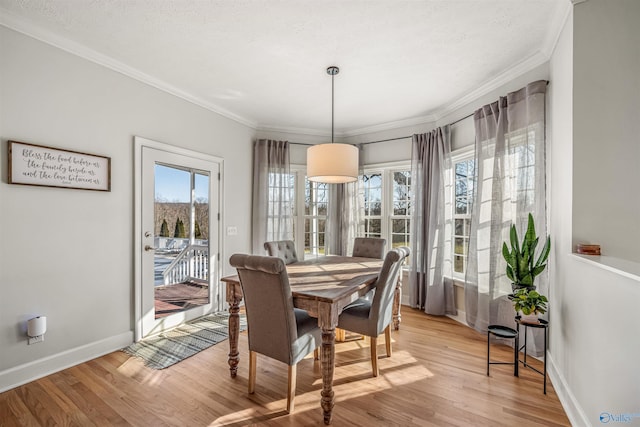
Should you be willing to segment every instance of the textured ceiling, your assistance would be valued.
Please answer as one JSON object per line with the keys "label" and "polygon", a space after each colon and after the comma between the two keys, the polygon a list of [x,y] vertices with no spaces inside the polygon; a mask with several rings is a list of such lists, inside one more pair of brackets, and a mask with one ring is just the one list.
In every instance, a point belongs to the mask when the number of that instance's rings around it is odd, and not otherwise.
{"label": "textured ceiling", "polygon": [[252,0],[0,0],[1,23],[81,54],[171,91],[230,117],[259,128],[302,129],[324,133],[330,128],[331,80],[325,70],[328,65],[338,65],[341,70],[335,81],[335,125],[338,132],[351,132],[386,123],[437,116],[457,101],[509,71],[529,64],[538,65],[548,58],[568,6],[568,0],[433,0],[413,1],[391,0]]}

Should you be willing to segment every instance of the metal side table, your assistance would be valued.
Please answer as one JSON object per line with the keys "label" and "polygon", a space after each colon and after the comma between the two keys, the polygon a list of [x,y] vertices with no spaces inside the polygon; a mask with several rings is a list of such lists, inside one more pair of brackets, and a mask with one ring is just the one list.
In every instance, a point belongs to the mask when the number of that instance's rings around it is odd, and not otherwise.
{"label": "metal side table", "polygon": [[[521,316],[515,316],[515,321],[517,326],[518,334],[520,331],[520,325],[524,326],[524,345],[517,351],[522,351],[523,349],[524,356],[523,360],[519,360],[524,366],[538,373],[544,377],[543,391],[546,396],[547,368],[547,357],[548,327],[549,325],[547,320],[539,319],[539,324],[528,323],[521,321]],[[527,328],[544,329],[544,364],[543,362],[544,370],[542,372],[527,363]]]}
{"label": "metal side table", "polygon": [[[518,364],[519,332],[511,328],[500,325],[490,325],[487,329],[487,376],[489,376],[489,369],[492,364],[514,365],[514,376],[518,376]],[[490,335],[505,339],[515,339],[514,348],[514,355],[513,362],[492,362],[490,359]]]}

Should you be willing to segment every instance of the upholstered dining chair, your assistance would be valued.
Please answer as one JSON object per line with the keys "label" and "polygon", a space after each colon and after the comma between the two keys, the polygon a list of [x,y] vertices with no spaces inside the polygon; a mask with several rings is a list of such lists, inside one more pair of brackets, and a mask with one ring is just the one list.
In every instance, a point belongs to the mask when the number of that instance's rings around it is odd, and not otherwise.
{"label": "upholstered dining chair", "polygon": [[358,237],[360,238],[355,238],[352,256],[355,257],[359,257],[372,258],[383,259],[385,253],[385,249],[386,239],[380,238],[368,238]]}
{"label": "upholstered dining chair", "polygon": [[379,373],[377,361],[377,338],[384,330],[387,356],[391,357],[391,345],[390,326],[392,319],[392,308],[397,277],[404,259],[409,255],[410,251],[409,247],[400,247],[390,251],[386,255],[375,285],[375,293],[372,300],[361,298],[348,305],[339,316],[338,327],[370,337],[370,347],[373,376],[377,377]]}
{"label": "upholstered dining chair", "polygon": [[275,256],[283,259],[285,264],[290,264],[298,261],[297,255],[294,242],[290,240],[284,240],[280,241],[270,241],[264,243],[264,247],[267,252],[269,256]]}
{"label": "upholstered dining chair", "polygon": [[[287,412],[293,413],[296,384],[296,367],[298,362],[321,345],[321,333],[317,319],[309,316],[306,311],[294,308],[290,285],[284,261],[280,258],[254,255],[235,254],[230,257],[230,264],[237,270],[244,297],[248,331],[248,341],[250,354],[249,365],[248,393],[253,394],[255,390],[257,353],[273,358],[288,365]],[[318,351],[313,354],[318,360]]]}

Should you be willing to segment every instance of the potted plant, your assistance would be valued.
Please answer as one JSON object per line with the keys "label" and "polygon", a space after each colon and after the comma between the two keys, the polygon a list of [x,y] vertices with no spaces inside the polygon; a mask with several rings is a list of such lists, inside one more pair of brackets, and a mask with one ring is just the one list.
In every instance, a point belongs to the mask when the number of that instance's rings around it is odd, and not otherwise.
{"label": "potted plant", "polygon": [[537,259],[535,253],[539,238],[536,234],[532,213],[528,214],[528,226],[522,243],[520,243],[515,225],[512,224],[510,230],[510,249],[504,241],[502,251],[504,259],[507,263],[506,274],[512,282],[512,290],[515,291],[521,288],[535,289],[534,281],[535,277],[544,271],[550,251],[550,237],[547,236],[546,241]]}
{"label": "potted plant", "polygon": [[547,297],[534,290],[526,288],[520,288],[514,292],[512,299],[514,307],[514,309],[519,313],[521,322],[538,324],[538,314],[544,314],[547,310],[547,305],[548,300]]}

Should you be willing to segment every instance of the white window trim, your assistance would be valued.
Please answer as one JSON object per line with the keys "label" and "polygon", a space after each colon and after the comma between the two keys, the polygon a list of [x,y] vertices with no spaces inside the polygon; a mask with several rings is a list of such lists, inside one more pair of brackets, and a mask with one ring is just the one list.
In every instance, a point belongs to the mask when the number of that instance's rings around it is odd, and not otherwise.
{"label": "white window trim", "polygon": [[[451,192],[452,214],[451,212],[453,222],[452,226],[451,245],[451,272],[454,283],[459,282],[463,285],[465,281],[466,269],[466,264],[465,267],[465,273],[459,273],[454,270],[455,250],[455,217],[456,219],[455,206],[455,164],[459,162],[473,159],[475,151],[475,144],[470,145],[459,149],[451,153],[451,164],[450,179],[453,187]],[[466,259],[468,260],[469,255],[467,252]]]}
{"label": "white window trim", "polygon": [[381,237],[387,240],[387,250],[391,249],[392,245],[391,222],[393,218],[404,218],[404,216],[393,215],[393,179],[392,172],[407,170],[411,170],[411,160],[380,163],[363,166],[362,174],[382,173],[382,181],[381,216]]}

